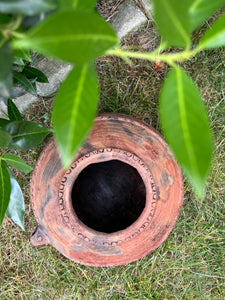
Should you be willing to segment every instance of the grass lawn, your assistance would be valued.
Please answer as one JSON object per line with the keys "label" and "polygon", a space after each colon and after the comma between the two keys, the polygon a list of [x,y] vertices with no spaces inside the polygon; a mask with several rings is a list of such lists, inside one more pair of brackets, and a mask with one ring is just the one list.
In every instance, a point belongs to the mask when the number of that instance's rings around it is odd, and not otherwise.
{"label": "grass lawn", "polygon": [[[18,174],[24,192],[26,203],[25,228],[24,232],[6,218],[0,230],[0,299],[156,299],[225,299],[225,220],[224,216],[225,206],[225,162],[225,48],[210,51],[202,52],[184,64],[184,67],[199,87],[208,110],[215,143],[215,150],[211,173],[208,179],[204,199],[197,199],[188,183],[184,177],[184,203],[178,220],[172,232],[164,243],[152,253],[138,261],[124,266],[103,268],[89,267],[77,264],[65,258],[50,245],[38,247],[33,247],[28,239],[35,229],[36,225],[29,200],[29,187],[30,175]],[[99,74],[100,97],[99,112],[115,112],[128,114],[136,117],[148,123],[161,132],[158,114],[158,99],[163,80],[169,69],[166,65],[154,64],[145,61],[133,60],[133,65],[129,66],[121,60],[113,57],[103,57],[96,62]],[[128,46],[137,45],[139,49],[148,51],[155,48],[159,40],[155,27],[151,23],[124,39],[123,44]],[[26,114],[28,120],[39,120],[44,124],[50,125],[52,99],[40,99],[39,103],[34,104]],[[23,152],[22,157],[33,167],[44,144],[34,150]],[[198,40],[208,25],[209,21],[194,34],[194,39]]]}

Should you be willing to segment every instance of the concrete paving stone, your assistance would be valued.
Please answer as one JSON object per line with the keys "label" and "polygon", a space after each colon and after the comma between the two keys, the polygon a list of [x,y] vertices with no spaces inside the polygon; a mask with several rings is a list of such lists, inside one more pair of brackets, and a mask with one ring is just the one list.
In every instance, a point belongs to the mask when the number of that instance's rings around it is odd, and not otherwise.
{"label": "concrete paving stone", "polygon": [[[59,61],[52,59],[47,58],[43,58],[34,66],[43,72],[47,77],[50,83],[37,83],[37,91],[39,96],[46,97],[51,97],[56,93],[62,82],[66,77],[72,67],[70,64]],[[147,18],[140,8],[135,4],[133,0],[125,0],[119,5],[118,9],[118,13],[114,15],[110,22],[112,26],[118,34],[119,38],[123,37],[140,26],[147,21]],[[14,99],[15,103],[18,107],[21,112],[27,109],[33,102],[37,101],[38,97],[37,97],[28,93],[24,95]],[[0,100],[0,116],[3,117],[6,111],[6,105]]]}

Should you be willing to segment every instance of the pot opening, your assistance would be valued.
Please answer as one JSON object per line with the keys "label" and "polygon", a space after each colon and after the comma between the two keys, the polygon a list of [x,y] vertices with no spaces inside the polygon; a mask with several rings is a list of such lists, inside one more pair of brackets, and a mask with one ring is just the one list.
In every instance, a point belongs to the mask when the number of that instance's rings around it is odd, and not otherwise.
{"label": "pot opening", "polygon": [[139,173],[134,167],[119,160],[111,160],[103,162],[95,163],[89,165],[81,171],[74,183],[72,190],[72,204],[78,218],[88,227],[101,232],[110,233],[125,229],[136,221],[144,209],[146,200],[146,192],[145,185]]}

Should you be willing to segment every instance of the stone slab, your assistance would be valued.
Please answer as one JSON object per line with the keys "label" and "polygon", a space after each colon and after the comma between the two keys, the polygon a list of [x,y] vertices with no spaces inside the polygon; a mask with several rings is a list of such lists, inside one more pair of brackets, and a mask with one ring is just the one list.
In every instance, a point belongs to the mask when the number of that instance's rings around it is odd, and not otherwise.
{"label": "stone slab", "polygon": [[[66,77],[72,67],[72,65],[59,61],[47,58],[43,58],[34,66],[43,72],[47,77],[50,83],[37,83],[37,91],[39,96],[46,97],[51,97],[56,93],[62,82]],[[147,18],[140,8],[135,4],[133,0],[125,0],[119,5],[118,9],[118,13],[113,16],[110,22],[112,26],[118,34],[119,38],[123,37],[140,26],[147,21]],[[18,107],[21,112],[25,110],[34,102],[39,98],[28,93],[24,95],[14,99],[15,103]],[[6,111],[6,105],[0,100],[0,116],[4,118]]]}
{"label": "stone slab", "polygon": [[141,10],[133,1],[129,0],[125,0],[118,8],[118,13],[112,18],[111,23],[112,27],[114,28],[118,35],[120,39],[121,38],[137,28],[147,21],[147,17],[145,15]]}

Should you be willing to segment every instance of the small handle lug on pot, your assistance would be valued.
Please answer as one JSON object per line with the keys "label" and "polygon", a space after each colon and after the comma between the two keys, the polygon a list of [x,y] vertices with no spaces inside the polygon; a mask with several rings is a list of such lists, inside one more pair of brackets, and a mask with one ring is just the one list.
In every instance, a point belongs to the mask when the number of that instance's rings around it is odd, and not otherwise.
{"label": "small handle lug on pot", "polygon": [[42,245],[49,244],[49,240],[47,236],[42,231],[39,227],[38,225],[37,228],[33,235],[32,234],[30,241],[31,239],[31,243],[35,246],[39,246]]}

